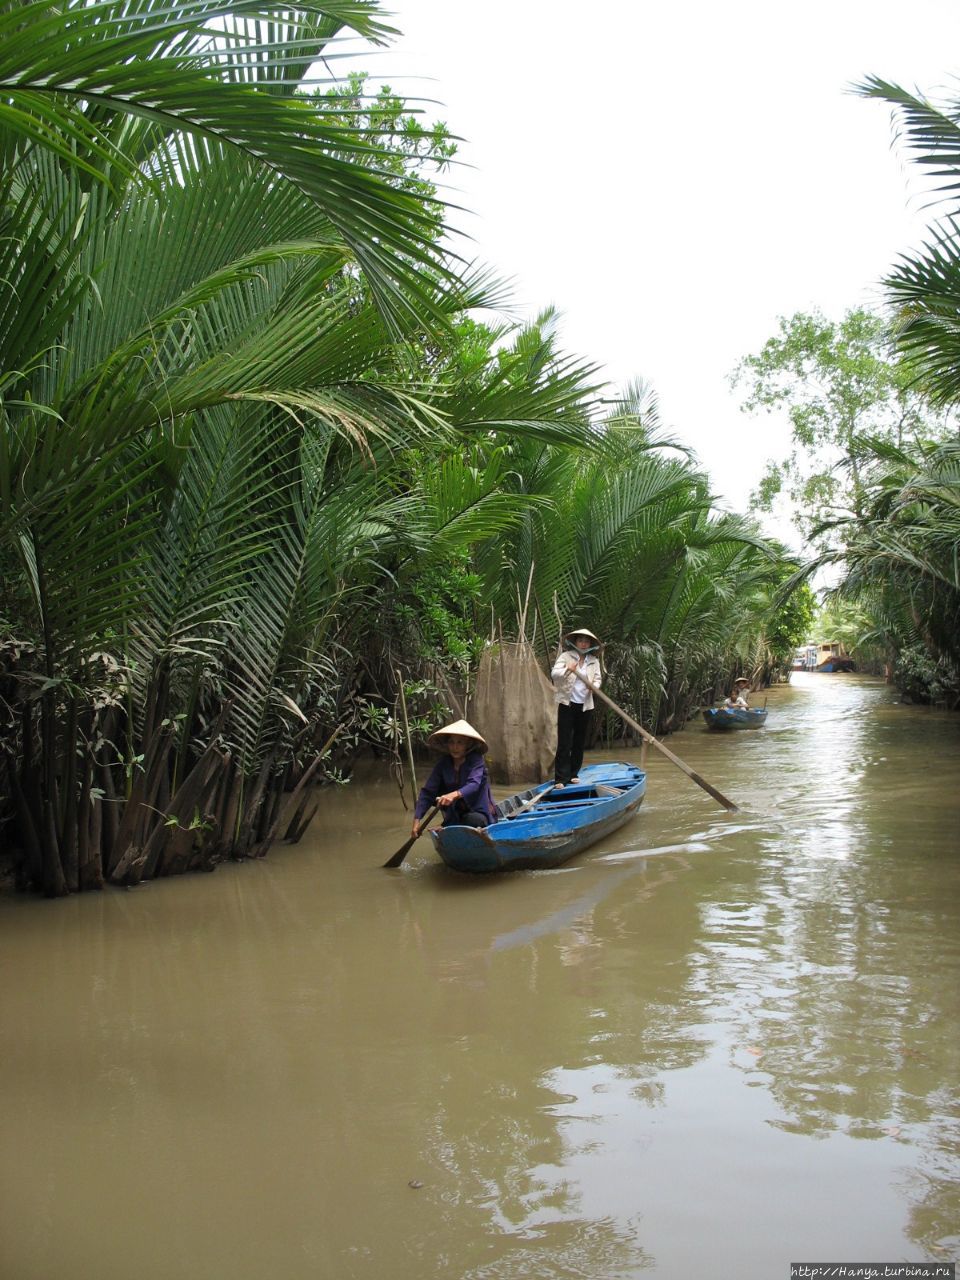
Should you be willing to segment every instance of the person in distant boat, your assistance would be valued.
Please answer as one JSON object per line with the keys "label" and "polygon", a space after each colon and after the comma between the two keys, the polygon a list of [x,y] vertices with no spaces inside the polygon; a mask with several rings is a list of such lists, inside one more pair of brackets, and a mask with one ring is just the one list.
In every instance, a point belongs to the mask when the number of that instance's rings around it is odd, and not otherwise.
{"label": "person in distant boat", "polygon": [[583,676],[598,688],[601,684],[602,676],[598,653],[602,642],[587,628],[578,628],[564,635],[564,647],[551,672],[557,703],[557,746],[554,767],[555,785],[560,786],[579,782],[579,771],[582,766],[586,733],[594,707],[592,692],[578,677]]}
{"label": "person in distant boat", "polygon": [[484,757],[489,745],[466,720],[459,720],[431,734],[427,741],[429,745],[443,752],[419,794],[414,811],[412,835],[419,836],[424,815],[436,804],[441,808],[443,825],[467,825],[480,828],[488,826],[494,817],[494,803]]}
{"label": "person in distant boat", "polygon": [[731,694],[724,702],[724,707],[744,710],[748,709],[748,702],[747,698],[750,688],[750,681],[742,677],[735,680]]}

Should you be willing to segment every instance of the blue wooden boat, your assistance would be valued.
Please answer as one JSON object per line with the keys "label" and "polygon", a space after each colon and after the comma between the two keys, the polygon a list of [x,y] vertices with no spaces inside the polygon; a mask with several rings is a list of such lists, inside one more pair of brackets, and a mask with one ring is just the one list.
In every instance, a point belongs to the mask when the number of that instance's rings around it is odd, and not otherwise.
{"label": "blue wooden boat", "polygon": [[762,727],[767,717],[767,711],[763,709],[721,708],[704,709],[703,713],[704,719],[709,729],[723,731],[749,729],[754,729]]}
{"label": "blue wooden boat", "polygon": [[560,865],[631,819],[642,801],[646,785],[646,773],[630,763],[616,762],[591,765],[580,770],[580,782],[557,790],[548,782],[505,799],[497,805],[497,819],[485,829],[454,825],[429,830],[437,852],[446,865],[456,870],[472,872],[550,868]]}

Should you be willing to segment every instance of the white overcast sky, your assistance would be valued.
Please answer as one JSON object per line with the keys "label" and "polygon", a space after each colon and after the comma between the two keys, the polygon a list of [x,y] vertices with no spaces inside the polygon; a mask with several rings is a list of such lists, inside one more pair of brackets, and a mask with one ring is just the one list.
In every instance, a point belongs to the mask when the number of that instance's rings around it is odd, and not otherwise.
{"label": "white overcast sky", "polygon": [[726,378],[740,357],[757,350],[776,329],[777,317],[816,307],[837,320],[850,306],[878,304],[877,281],[901,252],[920,243],[929,222],[920,176],[892,144],[891,116],[886,106],[851,95],[848,87],[872,73],[931,95],[957,87],[960,64],[960,4],[955,0],[730,0],[726,3],[608,0],[582,4],[551,0],[386,0],[400,34],[388,51],[370,53],[362,64],[404,96],[422,98],[427,120],[442,119],[463,141],[445,194],[470,210],[457,220],[472,238],[474,255],[509,279],[522,318],[552,303],[562,312],[561,346],[601,365],[614,390],[641,376],[657,390],[664,425],[695,450],[727,505],[742,510],[767,460],[787,446],[783,424],[742,415]]}

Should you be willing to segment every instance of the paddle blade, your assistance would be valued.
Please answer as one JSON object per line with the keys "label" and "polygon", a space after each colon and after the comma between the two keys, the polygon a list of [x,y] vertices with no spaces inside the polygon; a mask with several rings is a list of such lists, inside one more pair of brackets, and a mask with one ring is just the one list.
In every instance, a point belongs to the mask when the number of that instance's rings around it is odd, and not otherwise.
{"label": "paddle blade", "polygon": [[711,796],[723,807],[728,811],[732,813],[736,813],[740,812],[739,806],[725,796],[710,784],[692,770],[687,771],[692,780]]}
{"label": "paddle blade", "polygon": [[383,868],[393,868],[401,865],[411,848],[418,838],[417,836],[412,836],[394,855],[383,864]]}
{"label": "paddle blade", "polygon": [[[411,836],[404,845],[383,864],[383,868],[395,868],[402,864],[408,853],[419,836]],[[435,805],[422,821],[420,831],[421,836],[427,826],[438,811],[439,806]]]}

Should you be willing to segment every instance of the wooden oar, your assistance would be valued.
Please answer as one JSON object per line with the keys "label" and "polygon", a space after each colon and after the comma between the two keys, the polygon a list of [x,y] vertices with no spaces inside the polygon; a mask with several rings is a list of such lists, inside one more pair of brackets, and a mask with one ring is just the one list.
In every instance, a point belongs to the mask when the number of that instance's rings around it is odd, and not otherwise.
{"label": "wooden oar", "polygon": [[631,727],[642,736],[643,741],[655,747],[676,765],[729,812],[739,812],[739,807],[707,782],[675,755],[604,693],[582,675],[578,675],[579,680],[623,719]]}
{"label": "wooden oar", "polygon": [[402,863],[415,842],[423,833],[427,826],[439,809],[439,805],[435,805],[421,822],[418,834],[410,837],[404,845],[389,859],[383,864],[383,868],[397,868]]}
{"label": "wooden oar", "polygon": [[558,783],[554,783],[536,794],[530,799],[520,806],[512,813],[507,816],[507,820],[511,820],[536,804],[557,788]]}

